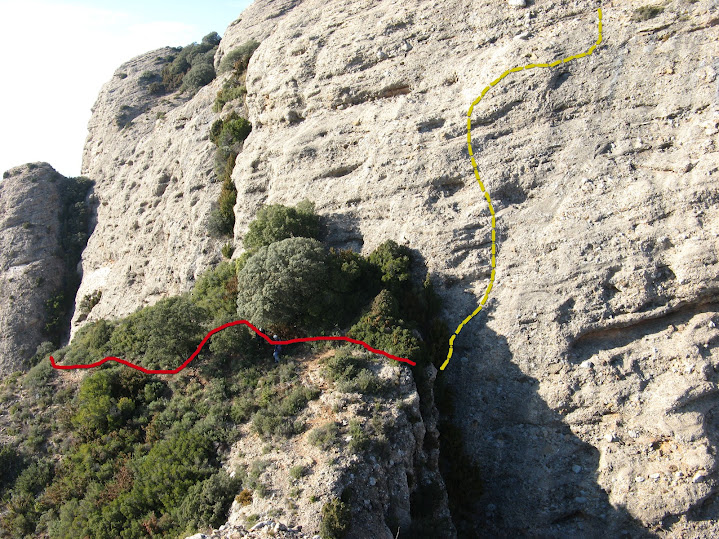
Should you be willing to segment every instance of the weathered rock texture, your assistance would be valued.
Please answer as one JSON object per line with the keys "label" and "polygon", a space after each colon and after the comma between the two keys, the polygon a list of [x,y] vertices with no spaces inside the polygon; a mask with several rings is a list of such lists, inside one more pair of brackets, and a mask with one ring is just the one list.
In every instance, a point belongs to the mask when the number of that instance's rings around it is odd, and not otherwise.
{"label": "weathered rock texture", "polygon": [[[466,109],[484,87],[509,67],[553,60],[584,51],[597,39],[597,6],[604,10],[604,42],[594,55],[551,70],[536,70],[510,75],[488,94],[473,115],[474,153],[497,212],[499,250],[496,281],[488,307],[457,339],[455,357],[443,374],[456,391],[456,423],[464,429],[467,447],[484,469],[486,489],[471,526],[493,534],[606,535],[636,527],[674,536],[719,534],[716,448],[719,297],[718,228],[719,27],[715,0],[671,1],[653,18],[638,17],[639,2],[535,1],[527,9],[498,2],[257,1],[228,28],[215,60],[250,37],[262,42],[248,66],[246,112],[254,127],[232,174],[238,190],[235,239],[237,244],[260,205],[312,199],[326,219],[331,242],[367,251],[389,238],[408,243],[422,254],[446,299],[448,323],[455,325],[474,309],[489,276],[489,221],[486,203],[473,179],[466,146]],[[104,295],[90,317],[121,315],[162,296],[185,290],[201,270],[218,259],[218,242],[207,237],[205,222],[220,188],[212,183],[211,104],[223,80],[217,80],[190,99],[149,100],[129,128],[119,131],[112,121],[122,105],[135,106],[137,78],[162,52],[132,60],[119,70],[129,76],[108,82],[97,102],[84,157],[83,173],[97,182],[98,223],[82,262],[85,275],[78,299],[100,288]]]}
{"label": "weathered rock texture", "polygon": [[0,375],[27,368],[27,361],[35,354],[36,348],[48,338],[45,332],[46,315],[45,302],[62,287],[65,274],[65,265],[60,248],[59,233],[61,210],[59,185],[64,178],[46,163],[34,163],[8,170],[0,184]]}

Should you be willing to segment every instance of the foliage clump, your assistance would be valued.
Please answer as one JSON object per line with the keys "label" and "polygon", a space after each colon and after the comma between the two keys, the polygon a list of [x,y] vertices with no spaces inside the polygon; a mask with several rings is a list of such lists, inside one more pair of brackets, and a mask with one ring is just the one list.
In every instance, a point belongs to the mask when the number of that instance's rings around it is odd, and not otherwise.
{"label": "foliage clump", "polygon": [[246,87],[243,85],[235,78],[230,78],[224,82],[222,88],[218,93],[215,101],[213,105],[213,111],[218,113],[222,111],[226,103],[245,97],[247,93]]}
{"label": "foliage clump", "polygon": [[255,219],[250,223],[248,231],[243,240],[246,249],[256,249],[285,239],[298,237],[318,239],[320,228],[319,218],[315,212],[314,204],[307,199],[292,207],[276,204],[263,207],[258,213]]}
{"label": "foliage clump", "polygon": [[232,176],[237,156],[244,141],[251,131],[252,125],[245,119],[234,112],[223,119],[219,119],[213,123],[210,132],[210,139],[216,146],[215,158],[216,162],[216,173],[222,182],[222,188],[217,202],[218,206],[211,215],[209,224],[210,232],[216,236],[228,236],[232,234],[235,221],[234,208],[237,193]]}
{"label": "foliage clump", "polygon": [[161,81],[153,80],[148,88],[151,93],[159,95],[173,92],[177,90],[188,91],[193,94],[214,79],[216,75],[214,68],[214,56],[220,41],[220,37],[215,31],[202,38],[201,44],[195,43],[175,49],[174,54],[166,58],[167,63],[161,71]]}
{"label": "foliage clump", "polygon": [[311,444],[321,448],[324,450],[328,450],[335,446],[338,442],[338,438],[339,430],[335,422],[328,422],[323,425],[316,427],[307,434],[307,441]]}
{"label": "foliage clump", "polygon": [[259,46],[259,42],[253,40],[249,40],[238,47],[232,50],[225,55],[220,62],[218,70],[221,75],[229,70],[233,70],[236,76],[243,74],[246,70],[252,55]]}
{"label": "foliage clump", "polygon": [[260,248],[238,273],[238,315],[262,326],[276,325],[288,328],[298,325],[310,329],[320,328],[331,315],[330,308],[332,299],[326,289],[326,283],[328,279],[328,269],[325,263],[327,255],[321,243],[316,240],[300,237],[282,240]]}
{"label": "foliage clump", "polygon": [[320,535],[322,539],[342,539],[348,533],[351,520],[351,515],[350,506],[341,500],[336,498],[325,504],[322,508],[322,519],[320,527]]}
{"label": "foliage clump", "polygon": [[[422,285],[413,279],[416,260],[408,249],[387,241],[369,256],[328,249],[318,241],[319,220],[308,202],[293,208],[271,208],[249,227],[254,233],[245,256],[223,263],[201,276],[189,294],[163,300],[117,321],[98,320],[79,329],[71,345],[53,352],[49,342],[38,347],[36,359],[43,359],[24,376],[8,379],[4,386],[24,390],[29,399],[9,403],[9,413],[0,417],[4,433],[13,438],[13,446],[0,446],[0,533],[7,536],[108,537],[183,536],[222,523],[237,492],[245,493],[238,503],[270,494],[259,463],[230,477],[221,468],[221,461],[238,436],[237,424],[249,422],[264,440],[296,436],[305,431],[304,411],[320,390],[300,384],[291,346],[284,347],[280,364],[272,362],[272,348],[242,325],[232,326],[214,335],[187,369],[173,377],[149,376],[110,362],[89,373],[77,387],[68,384],[46,360],[50,352],[60,364],[88,364],[113,355],[148,368],[175,368],[191,354],[209,330],[242,317],[266,328],[264,333],[343,334],[358,336],[375,346],[418,361],[441,360],[443,327],[438,318],[439,303],[428,278]],[[374,395],[385,389],[371,358],[342,349],[324,362],[324,373],[338,390]],[[369,422],[348,424],[349,450],[359,453],[386,445],[386,423],[376,416]],[[341,537],[350,518],[346,502],[334,501],[323,512],[323,533],[328,537]],[[308,441],[326,449],[340,445],[340,427],[332,421],[307,433]],[[13,401],[8,393],[0,395],[0,402]],[[303,470],[295,469],[290,474],[298,480]]]}

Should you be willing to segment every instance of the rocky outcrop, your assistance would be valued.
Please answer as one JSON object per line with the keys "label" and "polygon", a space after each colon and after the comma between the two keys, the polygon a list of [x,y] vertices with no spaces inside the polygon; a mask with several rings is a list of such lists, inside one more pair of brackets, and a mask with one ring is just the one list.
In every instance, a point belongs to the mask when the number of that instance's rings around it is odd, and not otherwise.
{"label": "rocky outcrop", "polygon": [[[596,7],[604,7],[604,42],[593,55],[556,68],[515,73],[496,86],[473,112],[474,154],[497,213],[499,251],[495,286],[484,314],[472,321],[456,340],[454,359],[442,374],[457,396],[455,421],[485,474],[485,492],[467,526],[496,534],[583,535],[660,530],[676,535],[715,535],[718,531],[716,416],[719,260],[717,256],[719,141],[716,3],[706,0],[641,10],[633,3],[602,5],[594,1],[475,4],[424,1],[400,4],[312,0],[300,1],[257,1],[228,28],[215,60],[251,37],[261,42],[248,67],[246,112],[254,127],[232,173],[237,189],[235,243],[239,245],[248,224],[262,204],[312,199],[326,220],[328,239],[336,245],[369,251],[388,238],[408,243],[423,255],[447,304],[446,319],[455,326],[475,307],[488,279],[490,230],[486,203],[473,179],[466,146],[466,110],[485,86],[511,66],[550,61],[584,51],[597,39]],[[207,236],[205,222],[221,188],[212,182],[211,106],[223,80],[217,80],[190,99],[148,100],[129,128],[119,130],[114,120],[142,72],[164,53],[158,52],[127,63],[103,89],[91,122],[82,171],[97,181],[98,223],[83,260],[84,277],[78,299],[102,289],[102,299],[89,318],[123,315],[162,296],[186,290],[197,274],[218,259],[219,243]]]}
{"label": "rocky outcrop", "polygon": [[[703,1],[654,11],[627,4],[604,6],[604,43],[593,56],[557,68],[511,75],[488,94],[473,114],[474,153],[497,212],[499,249],[496,281],[487,311],[464,329],[445,375],[457,396],[455,420],[465,434],[467,447],[484,469],[486,490],[472,525],[496,533],[591,535],[662,527],[674,533],[717,533],[715,405],[718,279],[717,132],[717,26],[710,2]],[[450,3],[377,4],[307,1],[293,8],[255,53],[248,74],[248,110],[254,128],[234,171],[238,191],[236,241],[241,241],[246,225],[263,203],[289,203],[309,193],[330,221],[329,237],[341,245],[369,250],[389,237],[418,249],[439,281],[448,307],[445,318],[456,326],[476,305],[489,277],[489,222],[487,206],[472,176],[466,145],[466,110],[486,85],[511,66],[549,61],[585,51],[597,38],[597,2],[563,3],[536,1],[529,9]]]}
{"label": "rocky outcrop", "polygon": [[[214,172],[214,146],[209,139],[210,126],[220,116],[212,110],[216,95],[226,77],[221,77],[192,96],[177,92],[164,96],[153,95],[149,84],[143,81],[143,74],[160,73],[173,49],[165,48],[142,55],[120,66],[111,80],[104,85],[94,106],[83,156],[82,174],[96,180],[97,226],[82,260],[83,280],[77,295],[77,302],[100,292],[101,299],[86,320],[126,315],[163,297],[186,291],[201,272],[221,260],[220,248],[227,241],[210,237],[207,221],[222,189]],[[267,2],[279,10],[274,17],[268,17],[262,4],[251,7],[243,13],[242,22],[231,27],[238,30],[235,40],[264,39],[280,20],[284,2]],[[73,333],[85,320],[76,313],[73,323]],[[217,62],[226,51],[222,47],[217,56]]]}
{"label": "rocky outcrop", "polygon": [[65,265],[59,237],[62,208],[60,186],[65,179],[46,163],[34,163],[9,169],[0,184],[0,375],[27,368],[29,359],[35,354],[38,345],[48,340],[45,325],[47,321],[46,301],[63,287],[65,275]]}
{"label": "rocky outcrop", "polygon": [[[225,537],[265,528],[291,536],[300,531],[309,537],[319,533],[324,506],[334,500],[344,500],[349,512],[347,519],[347,539],[372,537],[392,539],[398,534],[410,537],[424,533],[431,537],[444,538],[457,537],[448,508],[444,481],[438,469],[439,432],[436,427],[437,412],[431,393],[421,397],[413,375],[408,367],[387,364],[385,360],[367,358],[366,366],[371,369],[382,383],[384,389],[373,393],[344,392],[328,382],[321,368],[323,357],[312,356],[297,359],[304,368],[302,379],[304,385],[321,388],[322,392],[295,421],[305,425],[305,432],[282,441],[262,439],[248,424],[241,427],[242,437],[233,447],[226,466],[229,473],[245,473],[254,487],[237,497],[231,508],[227,524],[210,536]],[[316,432],[332,427],[335,432],[318,445]],[[437,370],[429,366],[423,374],[430,385]],[[289,523],[291,530],[287,530],[278,520]]]}

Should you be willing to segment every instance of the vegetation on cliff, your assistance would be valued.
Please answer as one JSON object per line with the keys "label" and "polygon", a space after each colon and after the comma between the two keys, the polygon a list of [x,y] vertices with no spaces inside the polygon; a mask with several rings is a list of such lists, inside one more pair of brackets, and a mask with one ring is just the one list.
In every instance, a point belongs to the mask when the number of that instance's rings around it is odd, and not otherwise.
{"label": "vegetation on cliff", "polygon": [[[6,470],[0,483],[2,531],[11,536],[47,536],[136,537],[159,534],[178,535],[223,524],[234,495],[246,489],[261,497],[263,489],[249,469],[225,470],[222,463],[238,434],[237,425],[251,421],[253,430],[268,442],[298,435],[306,429],[302,414],[308,402],[318,397],[319,389],[301,384],[296,363],[285,356],[280,365],[271,361],[271,348],[243,327],[232,327],[214,336],[192,365],[175,376],[148,376],[111,362],[90,372],[78,386],[52,368],[47,360],[49,350],[41,349],[30,372],[5,380],[0,397],[5,407],[0,420],[9,439],[0,446],[0,460]],[[345,251],[327,250],[318,240],[298,234],[316,235],[320,228],[308,202],[296,208],[274,207],[263,212],[251,228],[248,244],[256,247],[243,262],[224,262],[201,277],[190,294],[164,299],[121,320],[99,320],[82,328],[69,346],[52,353],[60,364],[86,364],[114,354],[150,368],[173,368],[183,361],[209,329],[242,315],[285,337],[306,331],[339,332],[342,327],[395,354],[421,362],[431,360],[433,345],[427,338],[437,318],[437,302],[428,287],[415,284],[410,277],[413,257],[408,249],[387,241],[368,257]],[[326,372],[344,391],[382,393],[384,385],[362,361],[345,352],[326,362]],[[343,531],[347,511],[335,506],[328,510],[327,529]],[[317,305],[301,294],[266,292],[273,286],[311,289],[321,296]],[[354,452],[370,446],[367,436],[359,425],[350,425]],[[287,227],[278,225],[276,215],[294,216]],[[272,304],[281,296],[286,301],[279,309]],[[282,351],[291,356],[293,348]]]}
{"label": "vegetation on cliff", "polygon": [[45,330],[48,340],[57,346],[66,334],[69,326],[69,315],[72,308],[73,299],[80,283],[80,276],[76,270],[90,233],[89,226],[90,214],[86,198],[93,182],[87,178],[82,177],[72,178],[59,177],[57,181],[60,195],[61,208],[58,235],[61,250],[65,265],[64,280],[63,284],[46,302],[46,317]]}

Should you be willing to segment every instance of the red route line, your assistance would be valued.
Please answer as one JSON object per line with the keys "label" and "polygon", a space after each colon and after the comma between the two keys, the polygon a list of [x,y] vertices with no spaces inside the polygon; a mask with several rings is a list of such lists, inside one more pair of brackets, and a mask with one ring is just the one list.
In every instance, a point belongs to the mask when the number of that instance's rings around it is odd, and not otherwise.
{"label": "red route line", "polygon": [[109,356],[92,364],[70,365],[56,365],[54,358],[50,355],[50,361],[53,368],[61,370],[82,369],[87,369],[100,366],[109,361],[114,361],[122,364],[147,374],[177,374],[190,364],[194,360],[210,337],[216,333],[230,327],[238,325],[245,325],[263,338],[270,344],[277,345],[316,341],[344,341],[359,344],[371,352],[382,355],[388,358],[414,366],[417,364],[406,358],[399,357],[373,347],[362,341],[343,336],[328,336],[310,337],[276,341],[270,338],[247,320],[239,320],[224,324],[210,331],[198,346],[195,352],[181,365],[175,369],[147,369],[117,357]]}

